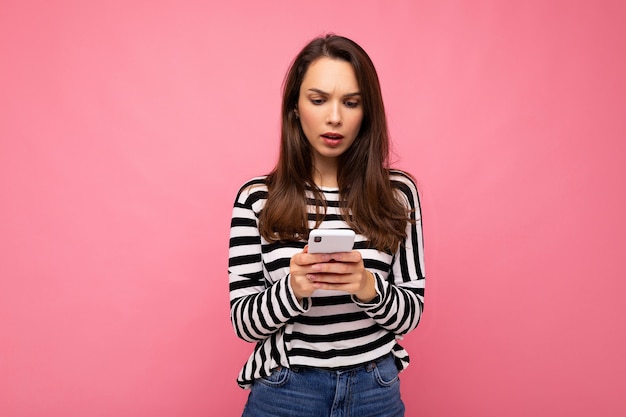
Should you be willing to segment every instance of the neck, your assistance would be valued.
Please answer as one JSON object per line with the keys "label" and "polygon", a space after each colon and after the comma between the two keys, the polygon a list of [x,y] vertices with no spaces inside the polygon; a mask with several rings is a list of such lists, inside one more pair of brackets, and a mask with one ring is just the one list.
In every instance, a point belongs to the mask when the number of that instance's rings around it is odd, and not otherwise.
{"label": "neck", "polygon": [[336,175],[334,176],[327,176],[329,177],[317,175],[317,173],[315,173],[313,178],[315,183],[318,187],[336,188],[338,187],[338,183]]}
{"label": "neck", "polygon": [[337,173],[338,169],[336,164],[321,164],[317,163],[314,167],[313,175],[313,179],[315,183],[318,187],[325,187],[336,188],[338,185],[337,177]]}

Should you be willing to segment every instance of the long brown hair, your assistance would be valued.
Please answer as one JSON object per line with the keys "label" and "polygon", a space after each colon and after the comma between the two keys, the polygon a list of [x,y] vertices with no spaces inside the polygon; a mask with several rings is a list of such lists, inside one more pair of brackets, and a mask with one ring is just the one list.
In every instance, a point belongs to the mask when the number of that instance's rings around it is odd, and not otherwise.
{"label": "long brown hair", "polygon": [[331,34],[310,41],[295,58],[286,75],[283,86],[281,143],[278,162],[267,178],[268,197],[259,219],[260,234],[269,242],[301,240],[309,237],[307,203],[305,191],[308,184],[317,202],[316,227],[320,223],[326,208],[325,200],[321,191],[314,183],[311,149],[295,113],[303,79],[310,65],[322,56],[346,61],[353,66],[362,97],[363,117],[358,135],[352,145],[339,157],[338,172],[338,182],[343,217],[350,227],[370,240],[372,246],[382,251],[394,251],[406,235],[406,225],[409,220],[407,208],[396,199],[389,176],[389,136],[379,80],[373,64],[366,52],[352,40]]}

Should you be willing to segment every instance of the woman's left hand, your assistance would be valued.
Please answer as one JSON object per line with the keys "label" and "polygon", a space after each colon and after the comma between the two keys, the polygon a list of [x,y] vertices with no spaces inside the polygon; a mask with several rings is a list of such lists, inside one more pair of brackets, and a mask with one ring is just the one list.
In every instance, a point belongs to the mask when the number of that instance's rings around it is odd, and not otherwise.
{"label": "woman's left hand", "polygon": [[376,297],[375,280],[374,275],[365,268],[360,252],[356,251],[329,254],[332,261],[314,264],[311,268],[314,272],[306,275],[306,278],[310,280],[316,288],[328,290],[340,290],[355,295],[362,302],[368,302]]}

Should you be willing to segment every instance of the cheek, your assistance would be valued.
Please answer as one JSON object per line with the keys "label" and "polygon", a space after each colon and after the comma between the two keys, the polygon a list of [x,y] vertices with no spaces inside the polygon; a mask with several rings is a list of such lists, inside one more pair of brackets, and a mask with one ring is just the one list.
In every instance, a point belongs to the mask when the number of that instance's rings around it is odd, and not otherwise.
{"label": "cheek", "polygon": [[360,115],[354,115],[356,116],[352,119],[351,120],[351,127],[354,132],[354,135],[357,135],[360,130],[361,125],[363,118],[362,114]]}
{"label": "cheek", "polygon": [[310,141],[310,139],[313,134],[314,128],[314,124],[311,119],[309,114],[305,112],[300,112],[299,121],[303,132],[307,140]]}
{"label": "cheek", "polygon": [[305,107],[300,110],[300,121],[302,126],[305,130],[309,128],[314,127],[318,121],[318,119],[314,111],[312,111],[305,106]]}

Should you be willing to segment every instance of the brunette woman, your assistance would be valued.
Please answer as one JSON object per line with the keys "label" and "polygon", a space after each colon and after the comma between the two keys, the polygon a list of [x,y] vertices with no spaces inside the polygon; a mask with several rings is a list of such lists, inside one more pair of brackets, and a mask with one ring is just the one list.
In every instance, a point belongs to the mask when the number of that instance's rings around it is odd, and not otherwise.
{"label": "brunette woman", "polygon": [[[237,195],[232,216],[229,258],[230,303],[232,324],[238,337],[257,345],[237,378],[241,387],[251,389],[243,415],[249,417],[404,416],[404,406],[400,393],[398,373],[409,365],[409,356],[397,340],[417,326],[423,310],[424,284],[423,243],[419,200],[415,182],[409,174],[389,167],[389,136],[379,80],[373,64],[366,52],[352,40],[337,35],[328,35],[313,40],[297,55],[286,76],[283,95],[280,152],[277,164],[270,174],[252,179],[242,186]],[[307,240],[311,229],[354,229],[356,236],[353,251],[329,254],[308,253]]]}

